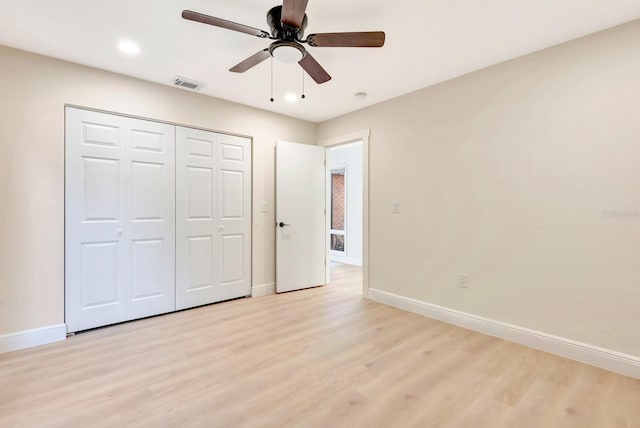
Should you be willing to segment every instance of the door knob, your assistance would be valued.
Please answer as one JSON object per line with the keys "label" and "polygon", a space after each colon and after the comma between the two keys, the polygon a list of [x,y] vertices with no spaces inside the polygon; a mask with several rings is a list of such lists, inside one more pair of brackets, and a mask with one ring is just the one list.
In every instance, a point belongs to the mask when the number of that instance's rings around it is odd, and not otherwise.
{"label": "door knob", "polygon": [[281,227],[281,228],[286,226],[290,226],[290,224],[287,224],[283,222],[278,223],[278,226]]}

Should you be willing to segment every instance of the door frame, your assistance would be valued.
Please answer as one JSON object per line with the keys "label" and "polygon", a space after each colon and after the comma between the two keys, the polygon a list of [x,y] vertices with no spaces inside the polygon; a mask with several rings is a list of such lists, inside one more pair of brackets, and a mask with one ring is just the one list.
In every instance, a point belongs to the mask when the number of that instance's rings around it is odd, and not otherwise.
{"label": "door frame", "polygon": [[[369,298],[369,217],[370,208],[369,203],[369,157],[370,129],[368,128],[363,130],[330,138],[319,140],[317,145],[327,148],[331,148],[356,142],[362,141],[362,167],[363,175],[362,179],[363,189],[363,249],[363,258],[362,273],[363,271],[362,292],[364,298]],[[328,263],[330,259],[329,254],[330,247],[328,238],[326,241],[326,255]],[[330,281],[330,269],[327,265],[326,274],[326,279],[327,285]],[[325,169],[330,172],[330,166],[328,161]],[[327,234],[329,230],[329,225],[327,220]],[[327,219],[331,217],[327,215]]]}

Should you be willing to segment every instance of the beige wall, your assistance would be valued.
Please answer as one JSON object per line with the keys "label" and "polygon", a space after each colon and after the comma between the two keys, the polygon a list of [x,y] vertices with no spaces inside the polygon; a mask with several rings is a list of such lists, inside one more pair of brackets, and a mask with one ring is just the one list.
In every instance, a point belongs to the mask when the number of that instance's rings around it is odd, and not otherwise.
{"label": "beige wall", "polygon": [[[640,22],[635,22],[438,85],[317,125],[202,96],[0,46],[0,316],[0,335],[63,322],[63,105],[67,103],[254,136],[254,194],[253,283],[274,282],[273,149],[276,139],[309,143],[370,128],[370,287],[622,352],[640,356],[640,137]],[[469,289],[457,288],[458,272],[470,274]],[[400,201],[400,214],[391,214],[391,201]],[[267,201],[268,213],[260,213],[260,202]]]}
{"label": "beige wall", "polygon": [[[371,127],[370,154],[370,287],[629,354],[640,355],[640,24],[636,22],[505,63],[320,124],[318,131],[320,140]],[[469,289],[457,288],[457,273],[469,274]],[[391,214],[391,201],[400,201],[400,214]],[[618,218],[604,218],[603,211],[618,210]]]}
{"label": "beige wall", "polygon": [[[138,80],[0,46],[0,167],[0,335],[61,323],[64,319],[63,253],[64,223],[64,107],[66,103],[244,135],[253,136],[253,283],[257,285],[274,282],[274,171],[273,148],[277,139],[315,144],[316,128],[315,124],[164,86]],[[261,201],[267,202],[268,213],[261,213]]]}

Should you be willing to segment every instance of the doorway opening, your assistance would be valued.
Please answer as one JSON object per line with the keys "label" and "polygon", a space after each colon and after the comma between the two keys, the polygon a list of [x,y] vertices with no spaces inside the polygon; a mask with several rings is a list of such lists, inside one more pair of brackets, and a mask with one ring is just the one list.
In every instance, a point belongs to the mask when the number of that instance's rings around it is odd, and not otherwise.
{"label": "doorway opening", "polygon": [[363,140],[348,142],[350,143],[327,147],[327,171],[328,221],[329,261],[328,265],[330,284],[362,294],[363,236],[363,205]]}
{"label": "doorway opening", "polygon": [[330,221],[330,250],[332,256],[342,257],[346,257],[345,246],[345,230],[346,208],[346,184],[345,180],[346,170],[346,165],[343,165],[338,168],[331,168],[330,191],[331,206],[330,211],[331,218]]}
{"label": "doorway opening", "polygon": [[[370,130],[321,141],[316,146],[278,141],[275,149],[276,193],[276,275],[275,292],[280,293],[327,285],[337,285],[336,282],[348,282],[359,295],[368,298],[368,208],[369,204],[368,193],[369,178],[368,163]],[[341,179],[344,192],[342,199],[344,208],[338,209],[338,197],[335,204],[336,214],[332,230],[331,171],[331,159],[342,166],[333,168],[337,190]],[[344,151],[349,146],[359,149],[354,162],[346,159]],[[332,234],[334,239],[334,256],[338,258],[332,263],[331,248]],[[355,191],[351,189],[354,182],[358,186]],[[342,219],[337,218],[342,209]]]}

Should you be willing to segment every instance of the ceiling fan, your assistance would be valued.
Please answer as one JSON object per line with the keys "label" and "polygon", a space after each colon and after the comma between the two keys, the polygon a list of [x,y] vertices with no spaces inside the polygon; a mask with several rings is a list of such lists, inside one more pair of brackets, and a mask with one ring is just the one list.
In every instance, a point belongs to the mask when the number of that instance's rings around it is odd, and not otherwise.
{"label": "ceiling fan", "polygon": [[329,81],[331,77],[325,70],[301,44],[305,43],[314,47],[383,47],[385,40],[385,33],[381,31],[365,32],[347,32],[311,34],[303,39],[308,20],[305,11],[309,0],[283,0],[282,6],[278,5],[269,10],[267,14],[267,22],[271,30],[270,34],[262,30],[223,19],[188,10],[182,11],[182,17],[185,19],[215,26],[267,39],[274,40],[268,47],[251,56],[230,69],[231,72],[242,73],[257,65],[271,56],[286,63],[296,62],[319,84]]}

